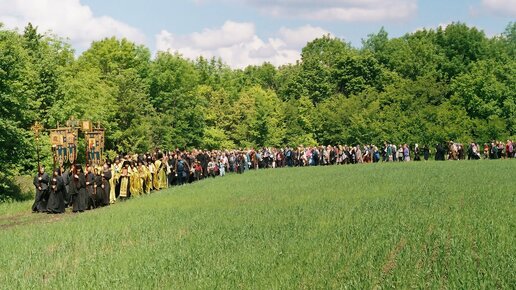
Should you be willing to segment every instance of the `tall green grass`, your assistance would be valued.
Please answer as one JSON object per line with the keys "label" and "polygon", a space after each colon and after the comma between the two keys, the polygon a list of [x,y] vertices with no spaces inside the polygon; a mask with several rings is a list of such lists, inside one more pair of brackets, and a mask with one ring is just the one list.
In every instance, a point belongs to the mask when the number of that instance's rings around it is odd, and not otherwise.
{"label": "tall green grass", "polygon": [[[453,162],[405,163],[264,170],[212,179],[182,187],[177,187],[80,215],[31,215],[32,222],[0,228],[0,287],[9,289],[30,288],[104,289],[111,288],[151,288],[172,289],[195,288],[244,288],[265,289],[288,288],[347,288],[354,289],[389,288],[514,289],[516,282],[516,216],[516,161]],[[14,210],[5,210],[0,205],[0,218],[12,215]]]}

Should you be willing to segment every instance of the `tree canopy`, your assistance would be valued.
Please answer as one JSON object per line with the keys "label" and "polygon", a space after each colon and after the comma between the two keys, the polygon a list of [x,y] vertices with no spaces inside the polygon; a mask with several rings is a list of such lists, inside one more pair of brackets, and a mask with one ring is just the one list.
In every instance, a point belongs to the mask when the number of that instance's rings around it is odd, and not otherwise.
{"label": "tree canopy", "polygon": [[[462,23],[454,23],[443,28],[421,30],[392,39],[384,29],[363,39],[362,48],[356,48],[341,39],[326,35],[309,42],[302,50],[300,62],[279,67],[266,63],[241,69],[232,69],[219,59],[188,59],[177,53],[160,52],[153,58],[149,49],[125,39],[108,38],[93,42],[89,49],[77,56],[70,44],[55,35],[39,33],[37,27],[29,23],[22,33],[0,27],[0,163],[6,166],[2,172],[0,185],[7,189],[6,177],[15,172],[32,172],[35,167],[34,141],[30,126],[38,120],[48,129],[64,123],[71,117],[94,120],[106,128],[106,148],[120,152],[142,152],[154,149],[194,148],[209,149],[245,147],[327,144],[343,144],[397,142],[433,144],[447,140],[484,142],[489,140],[510,138],[516,135],[516,23],[509,23],[505,31],[498,36],[488,37],[482,31]],[[49,160],[50,149],[45,147],[42,153],[44,160]]]}

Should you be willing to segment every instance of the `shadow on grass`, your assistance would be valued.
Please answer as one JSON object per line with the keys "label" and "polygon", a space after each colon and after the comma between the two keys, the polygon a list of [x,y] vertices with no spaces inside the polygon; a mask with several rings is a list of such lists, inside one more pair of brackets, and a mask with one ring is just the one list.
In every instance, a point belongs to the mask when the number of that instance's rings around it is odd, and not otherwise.
{"label": "shadow on grass", "polygon": [[32,176],[26,176],[8,177],[0,175],[0,203],[5,202],[24,201],[33,199],[34,191],[32,183]]}

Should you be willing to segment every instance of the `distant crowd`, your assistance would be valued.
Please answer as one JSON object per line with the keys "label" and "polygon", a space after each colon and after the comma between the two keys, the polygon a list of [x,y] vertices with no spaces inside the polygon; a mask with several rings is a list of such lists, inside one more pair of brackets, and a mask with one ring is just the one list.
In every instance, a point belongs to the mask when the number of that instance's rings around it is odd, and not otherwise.
{"label": "distant crowd", "polygon": [[143,154],[122,154],[97,166],[88,164],[84,167],[79,164],[73,164],[68,168],[60,167],[53,170],[51,177],[45,172],[45,168],[41,166],[33,181],[36,191],[35,201],[32,207],[33,212],[64,213],[68,206],[74,213],[110,205],[116,202],[143,195],[172,186],[179,186],[208,178],[222,177],[229,173],[241,174],[249,170],[273,168],[334,165],[386,162],[400,162],[429,160],[433,154],[435,160],[463,160],[514,158],[515,152],[512,140],[506,142],[494,141],[481,146],[473,142],[466,145],[450,142],[436,145],[434,152],[426,145],[421,148],[417,143],[411,148],[406,144],[397,145],[386,143],[379,148],[375,145],[337,146],[327,146],[272,148],[241,150],[225,150],[157,151]]}

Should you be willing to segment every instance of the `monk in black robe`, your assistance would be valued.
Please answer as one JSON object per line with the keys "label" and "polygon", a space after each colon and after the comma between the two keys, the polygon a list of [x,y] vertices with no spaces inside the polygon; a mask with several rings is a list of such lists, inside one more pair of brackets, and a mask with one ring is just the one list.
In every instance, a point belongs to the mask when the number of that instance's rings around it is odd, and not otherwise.
{"label": "monk in black robe", "polygon": [[430,154],[430,150],[428,146],[429,145],[425,145],[423,148],[423,156],[425,161],[428,161]]}
{"label": "monk in black robe", "polygon": [[86,209],[89,210],[96,207],[95,188],[95,176],[93,172],[93,167],[87,165],[85,174],[86,194],[86,199],[85,203],[86,205]]}
{"label": "monk in black robe", "polygon": [[62,175],[61,176],[62,179],[64,184],[64,199],[65,207],[68,207],[69,204],[71,204],[70,190],[69,187],[71,178],[71,174],[72,170],[64,170],[64,168],[61,168]]}
{"label": "monk in black robe", "polygon": [[39,171],[36,177],[34,178],[33,183],[36,189],[35,201],[32,207],[32,212],[47,212],[47,206],[49,194],[48,190],[49,178],[48,174],[46,174],[44,166],[40,166]]}
{"label": "monk in black robe", "polygon": [[73,209],[72,207],[73,212],[83,212],[86,208],[86,185],[85,176],[80,165],[75,165],[75,173],[73,173],[72,178],[70,185],[72,203]]}
{"label": "monk in black robe", "polygon": [[97,168],[93,170],[95,171],[94,178],[94,193],[92,197],[93,197],[93,203],[95,207],[99,207],[103,205],[103,196],[104,194],[102,186],[102,177],[101,175],[103,171],[102,168]]}
{"label": "monk in black robe", "polygon": [[56,214],[65,212],[65,202],[64,198],[65,194],[65,187],[64,182],[61,176],[61,171],[59,167],[54,170],[54,175],[50,181],[49,192],[48,209],[47,207],[48,213],[52,213]]}
{"label": "monk in black robe", "polygon": [[[103,169],[100,176],[101,181],[100,184],[100,189],[102,193],[101,198],[101,202],[103,206],[106,206],[110,204],[110,189],[111,191],[110,182],[111,177],[112,179],[112,174],[110,166],[108,164],[104,164]],[[99,189],[98,186],[97,189]]]}

